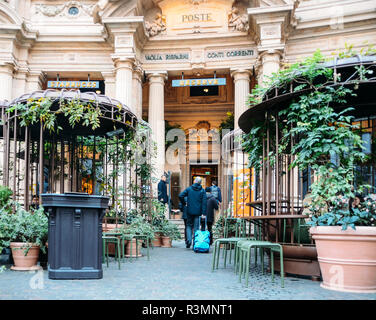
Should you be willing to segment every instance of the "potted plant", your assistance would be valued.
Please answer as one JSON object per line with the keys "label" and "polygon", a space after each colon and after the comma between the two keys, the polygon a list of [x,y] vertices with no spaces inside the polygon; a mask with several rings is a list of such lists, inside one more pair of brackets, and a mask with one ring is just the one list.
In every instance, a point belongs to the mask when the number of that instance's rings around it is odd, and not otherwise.
{"label": "potted plant", "polygon": [[[0,219],[0,264],[11,264],[11,250],[10,250],[8,241],[7,224],[6,219]],[[0,186],[0,208],[1,214],[6,213],[10,213],[12,209],[11,206],[11,197],[13,193],[8,187],[4,186]]]}
{"label": "potted plant", "polygon": [[322,287],[339,291],[362,292],[376,292],[376,198],[374,194],[365,198],[365,200],[352,208],[349,208],[349,202],[347,197],[339,197],[333,200],[334,207],[329,207],[328,212],[320,215],[312,215],[312,219],[308,224],[312,225],[310,232],[316,244],[318,254],[318,258],[323,279]]}
{"label": "potted plant", "polygon": [[[369,157],[365,152],[365,144],[362,140],[362,132],[354,117],[359,111],[348,105],[357,105],[357,89],[366,82],[369,75],[373,76],[373,65],[348,65],[344,60],[341,69],[339,60],[353,57],[358,54],[349,45],[346,52],[339,54],[336,61],[326,64],[327,60],[318,50],[311,56],[271,75],[269,82],[264,82],[262,87],[256,87],[248,99],[251,108],[268,98],[268,93],[291,87],[291,97],[275,109],[276,115],[269,119],[269,125],[279,126],[280,130],[268,130],[269,126],[265,126],[265,121],[253,121],[251,130],[244,136],[242,146],[248,154],[248,166],[257,169],[262,165],[264,140],[267,133],[271,144],[279,143],[269,155],[270,160],[281,154],[287,154],[293,158],[289,167],[312,172],[310,219],[307,223],[311,225],[310,233],[316,244],[318,258],[323,280],[322,286],[334,290],[362,292],[376,292],[376,230],[374,223],[373,202],[369,199],[360,203],[358,208],[349,205],[349,200],[355,198],[355,187],[361,193],[370,188],[356,181],[354,172],[356,167],[362,165]],[[365,47],[358,53],[363,56],[376,54],[375,49]],[[346,73],[353,74],[350,78],[346,76],[344,81],[340,79]],[[276,131],[280,134],[277,141]]]}
{"label": "potted plant", "polygon": [[164,214],[165,209],[164,205],[159,201],[157,200],[153,200],[152,207],[151,224],[154,229],[155,235],[154,234],[153,246],[156,247],[160,247],[162,243],[161,241],[162,233],[163,226],[166,220],[165,213]]}
{"label": "potted plant", "polygon": [[[150,223],[142,216],[137,216],[132,219],[132,224],[123,227],[118,229],[131,240],[127,240],[126,249],[125,253],[127,257],[136,257],[136,249],[139,256],[141,256],[141,248],[142,240],[137,241],[138,247],[136,248],[136,240],[135,236],[146,236],[149,240],[153,240],[154,236],[154,230]],[[131,245],[132,247],[132,253],[131,250]]]}
{"label": "potted plant", "polygon": [[0,228],[1,232],[0,239],[0,249],[10,246],[14,262],[14,266],[11,267],[12,270],[18,270],[22,271],[39,269],[37,263],[40,249],[44,253],[46,252],[45,245],[48,235],[48,219],[44,213],[43,207],[30,212],[25,210],[17,203],[14,204],[16,208],[14,213],[9,213],[6,211],[2,210],[0,214]]}
{"label": "potted plant", "polygon": [[166,221],[163,225],[161,230],[162,234],[162,247],[172,247],[172,240],[177,240],[181,239],[181,235],[177,226],[177,225],[174,224],[168,221]]}
{"label": "potted plant", "polygon": [[[280,121],[284,121],[288,127],[282,132],[280,151],[284,150],[294,156],[291,167],[296,167],[300,170],[312,170],[314,179],[311,185],[310,221],[306,222],[311,226],[310,233],[315,241],[323,281],[322,286],[332,290],[359,292],[376,292],[376,229],[374,225],[374,202],[369,198],[363,203],[358,202],[359,208],[350,206],[349,202],[356,197],[354,168],[367,160],[362,135],[354,119],[354,108],[348,106],[347,98],[356,97],[355,87],[342,84],[332,85],[339,79],[332,68],[325,67],[325,57],[318,51],[301,63],[297,63],[276,75],[279,82],[284,84],[291,83],[298,78],[300,85],[295,90],[307,89],[295,97],[287,107],[279,111]],[[360,65],[353,69],[354,73],[354,84],[366,79],[368,74],[373,72]],[[356,183],[358,193],[362,193],[370,187]],[[294,145],[289,144],[294,139]]]}

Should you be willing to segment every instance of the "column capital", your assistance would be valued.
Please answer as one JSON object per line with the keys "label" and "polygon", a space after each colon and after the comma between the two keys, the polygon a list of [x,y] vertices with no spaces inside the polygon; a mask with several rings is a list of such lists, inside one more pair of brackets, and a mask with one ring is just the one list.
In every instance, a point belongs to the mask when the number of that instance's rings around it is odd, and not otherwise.
{"label": "column capital", "polygon": [[115,79],[116,75],[115,72],[111,71],[105,71],[101,72],[101,74],[103,78],[105,81],[109,81],[113,80],[115,83]]}
{"label": "column capital", "polygon": [[230,69],[231,73],[231,77],[235,78],[234,79],[234,81],[241,80],[247,80],[249,81],[252,74],[252,71],[248,69],[242,68],[238,68],[234,69]]}
{"label": "column capital", "polygon": [[141,78],[144,73],[144,70],[141,63],[138,59],[135,59],[133,66],[133,77],[138,79],[138,78],[142,79]]}
{"label": "column capital", "polygon": [[12,64],[6,63],[4,64],[0,64],[0,72],[3,73],[7,73],[12,75],[14,71],[14,65]]}
{"label": "column capital", "polygon": [[116,69],[117,68],[133,68],[133,65],[135,61],[135,57],[131,55],[118,55],[112,54],[111,57],[114,63]]}
{"label": "column capital", "polygon": [[168,75],[166,71],[149,71],[151,72],[146,72],[149,82],[154,83],[160,83],[164,84],[164,82],[168,79]]}

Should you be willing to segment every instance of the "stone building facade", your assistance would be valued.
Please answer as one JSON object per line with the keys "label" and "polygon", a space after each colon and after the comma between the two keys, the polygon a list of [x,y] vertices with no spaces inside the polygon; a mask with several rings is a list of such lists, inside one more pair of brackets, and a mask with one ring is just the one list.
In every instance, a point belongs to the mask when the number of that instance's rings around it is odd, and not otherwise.
{"label": "stone building facade", "polygon": [[[151,0],[82,0],[78,1],[44,0],[0,0],[0,100],[11,100],[26,92],[46,89],[48,81],[57,79],[70,81],[90,79],[100,81],[103,85],[99,93],[118,99],[131,108],[136,115],[147,120],[153,131],[153,136],[158,148],[156,177],[166,171],[173,172],[175,192],[190,184],[193,175],[209,175],[211,181],[221,176],[220,167],[220,148],[213,136],[228,112],[233,112],[237,129],[237,119],[246,109],[247,95],[255,84],[262,82],[285,63],[291,63],[319,49],[326,55],[344,48],[346,43],[361,47],[366,42],[376,44],[376,2],[372,0]],[[180,163],[176,161],[176,153],[169,157],[165,150],[165,120],[174,125],[180,125],[189,144],[188,151]],[[172,80],[209,79],[224,78],[227,84],[218,86],[214,94],[194,93],[191,86],[172,87]]]}

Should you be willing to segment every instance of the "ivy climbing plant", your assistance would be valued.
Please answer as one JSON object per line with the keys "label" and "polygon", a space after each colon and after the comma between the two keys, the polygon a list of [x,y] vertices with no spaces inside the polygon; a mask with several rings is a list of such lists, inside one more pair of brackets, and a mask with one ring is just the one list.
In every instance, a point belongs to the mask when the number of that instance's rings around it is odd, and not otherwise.
{"label": "ivy climbing plant", "polygon": [[[261,102],[272,88],[278,87],[281,93],[293,84],[293,92],[301,91],[299,95],[275,114],[280,120],[278,129],[281,133],[278,149],[279,153],[292,154],[294,157],[289,169],[296,167],[300,170],[309,168],[313,170],[316,178],[311,187],[311,200],[312,224],[355,226],[355,222],[351,224],[345,223],[343,219],[354,213],[349,210],[348,199],[355,197],[353,184],[354,178],[354,166],[367,160],[367,156],[363,153],[363,143],[357,126],[353,124],[352,108],[335,108],[335,106],[345,106],[349,97],[357,95],[353,87],[341,84],[340,74],[335,74],[333,69],[325,66],[325,62],[329,60],[318,49],[312,56],[291,65],[273,74],[263,87],[257,86],[250,95],[248,103],[251,108]],[[250,132],[243,135],[242,144],[244,150],[248,153],[249,166],[258,170],[268,155],[272,162],[275,158],[275,148],[271,147],[272,151],[268,154],[263,155],[263,145],[267,132],[267,126],[269,126],[269,142],[271,146],[275,146],[275,118],[271,116],[263,121],[253,121]],[[332,214],[339,210],[334,204],[339,197],[347,200],[346,214],[337,219],[317,219],[321,215]],[[367,76],[372,75],[372,71],[364,66],[355,67],[355,74],[351,82],[355,87],[359,81],[367,79]],[[344,53],[337,53],[339,58],[344,58],[359,54],[351,46],[347,46]],[[360,51],[362,55],[371,55],[376,53],[371,45]],[[358,191],[370,186],[362,185]]]}
{"label": "ivy climbing plant", "polygon": [[17,112],[17,116],[20,121],[20,126],[29,126],[39,122],[43,123],[43,128],[52,132],[61,130],[61,126],[56,126],[56,121],[57,115],[62,114],[67,118],[71,127],[74,128],[78,123],[88,127],[90,126],[94,130],[100,126],[100,119],[102,113],[97,102],[94,101],[84,102],[77,99],[70,99],[66,100],[62,99],[58,102],[58,107],[53,107],[56,102],[48,98],[40,98],[38,99],[29,99],[24,103],[18,103],[7,108],[6,113],[11,114]]}

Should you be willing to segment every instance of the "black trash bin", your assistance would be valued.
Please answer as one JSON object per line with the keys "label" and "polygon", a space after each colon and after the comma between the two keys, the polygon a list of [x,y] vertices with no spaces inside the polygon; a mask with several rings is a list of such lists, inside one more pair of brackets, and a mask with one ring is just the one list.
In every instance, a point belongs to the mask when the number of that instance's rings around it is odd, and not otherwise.
{"label": "black trash bin", "polygon": [[50,279],[100,279],[103,277],[102,264],[102,220],[108,207],[109,197],[75,193],[66,193],[64,194],[42,194],[42,204],[49,216],[48,235],[48,273]]}

